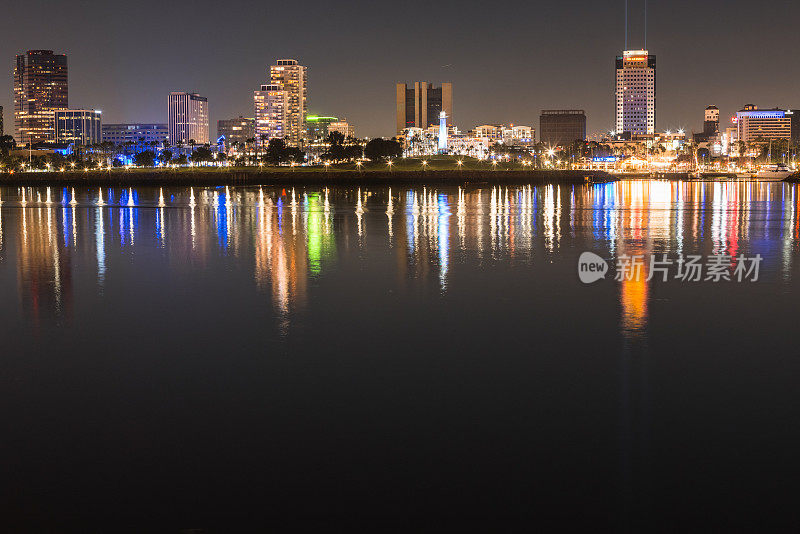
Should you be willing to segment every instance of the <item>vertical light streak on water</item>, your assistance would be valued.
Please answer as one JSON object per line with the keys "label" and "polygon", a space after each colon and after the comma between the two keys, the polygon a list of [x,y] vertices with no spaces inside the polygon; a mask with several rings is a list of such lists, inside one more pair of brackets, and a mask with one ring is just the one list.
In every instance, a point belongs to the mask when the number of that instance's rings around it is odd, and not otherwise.
{"label": "vertical light streak on water", "polygon": [[232,227],[234,215],[233,210],[232,195],[227,185],[225,191],[225,195],[224,210],[225,214],[224,218],[225,224],[225,245],[226,253],[230,250],[232,242]]}
{"label": "vertical light streak on water", "polygon": [[466,231],[465,216],[465,192],[460,186],[458,189],[457,218],[457,222],[459,241],[459,246],[461,250],[465,250]]}
{"label": "vertical light streak on water", "polygon": [[278,229],[279,235],[283,236],[283,211],[284,205],[282,197],[279,197],[276,203],[276,213],[278,221]]}
{"label": "vertical light streak on water", "polygon": [[415,251],[414,233],[415,217],[415,201],[416,203],[415,193],[412,189],[406,192],[405,198],[404,209],[406,232],[406,244],[409,254],[413,255]]}
{"label": "vertical light streak on water", "polygon": [[543,229],[545,241],[545,248],[550,252],[554,251],[555,232],[554,227],[555,211],[553,194],[554,196],[554,189],[552,184],[545,187],[545,193],[543,205]]}
{"label": "vertical light streak on water", "polygon": [[451,214],[447,195],[443,193],[438,195],[437,209],[438,217],[438,229],[437,233],[439,258],[440,276],[440,287],[442,292],[447,291],[447,280],[449,268],[449,239],[450,235],[449,224],[449,219]]}
{"label": "vertical light streak on water", "polygon": [[675,204],[677,212],[676,215],[676,236],[677,254],[682,255],[684,248],[684,211],[685,207],[684,196],[684,182],[678,181],[676,187],[676,193]]}
{"label": "vertical light streak on water", "polygon": [[71,216],[72,236],[72,240],[73,248],[77,248],[77,229],[76,214],[76,210],[73,206],[71,209]]}
{"label": "vertical light streak on water", "polygon": [[[782,246],[782,273],[784,282],[789,282],[791,278],[792,250],[793,232],[795,225],[795,187],[789,184],[781,183],[783,199],[787,199],[787,193],[786,188],[790,188],[788,192],[788,200],[782,201],[783,215],[785,223],[782,230],[782,236],[781,240]],[[788,209],[785,202],[789,202]]]}
{"label": "vertical light streak on water", "polygon": [[[294,188],[292,188],[291,195],[291,205],[292,227],[292,234],[295,235],[297,234],[297,204],[295,192]],[[359,191],[359,200],[360,198],[360,189]]]}
{"label": "vertical light streak on water", "polygon": [[359,187],[357,194],[357,200],[355,208],[355,212],[357,219],[357,231],[359,239],[359,245],[363,245],[362,237],[364,237],[363,226],[363,222],[362,218],[364,211],[362,204],[361,195],[361,190]]}
{"label": "vertical light streak on water", "polygon": [[556,249],[560,248],[560,242],[562,237],[561,230],[561,223],[562,207],[560,185],[556,189],[556,219],[555,223],[556,235]]}
{"label": "vertical light streak on water", "polygon": [[103,288],[105,279],[106,267],[106,260],[104,236],[105,235],[104,222],[104,215],[102,207],[98,207],[96,212],[95,229],[95,238],[97,269],[97,282],[101,289]]}
{"label": "vertical light streak on water", "polygon": [[493,187],[490,194],[489,207],[490,250],[492,255],[494,254],[496,246],[497,240],[496,236],[497,228],[496,189],[497,188]]}
{"label": "vertical light streak on water", "polygon": [[392,193],[391,188],[389,188],[388,193],[388,197],[387,208],[386,213],[388,221],[388,229],[389,245],[391,249],[393,242],[393,217],[394,213]]}

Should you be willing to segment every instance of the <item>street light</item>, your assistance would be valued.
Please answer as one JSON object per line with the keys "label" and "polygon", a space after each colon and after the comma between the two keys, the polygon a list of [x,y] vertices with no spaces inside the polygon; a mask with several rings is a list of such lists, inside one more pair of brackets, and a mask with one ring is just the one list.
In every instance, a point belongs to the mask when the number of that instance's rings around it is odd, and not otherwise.
{"label": "street light", "polygon": [[393,164],[393,161],[390,159],[387,163],[390,172],[391,172]]}

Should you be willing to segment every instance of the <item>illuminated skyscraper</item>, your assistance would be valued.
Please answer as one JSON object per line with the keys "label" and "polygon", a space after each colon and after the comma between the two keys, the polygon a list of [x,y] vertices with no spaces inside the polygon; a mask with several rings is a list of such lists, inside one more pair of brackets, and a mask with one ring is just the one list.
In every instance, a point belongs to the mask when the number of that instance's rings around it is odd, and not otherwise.
{"label": "illuminated skyscraper", "polygon": [[288,119],[289,94],[281,85],[275,84],[261,85],[261,89],[254,92],[255,119],[255,134],[256,142],[261,146],[266,146],[271,138],[285,139],[289,142],[290,137],[287,132],[291,125]]}
{"label": "illuminated skyscraper", "polygon": [[452,92],[452,83],[443,83],[440,88],[435,88],[428,82],[416,82],[410,90],[405,83],[396,84],[396,104],[397,134],[399,135],[407,128],[419,128],[426,129],[430,126],[438,125],[440,113],[445,112],[452,122],[453,111]]}
{"label": "illuminated skyscraper", "polygon": [[628,50],[616,58],[616,131],[618,135],[628,134],[639,135],[655,133],[656,110],[656,57],[645,50]]}
{"label": "illuminated skyscraper", "polygon": [[208,102],[207,98],[194,93],[171,92],[168,99],[168,113],[169,143],[174,146],[181,144],[186,145],[193,141],[198,145],[210,143]]}
{"label": "illuminated skyscraper", "polygon": [[270,67],[270,85],[277,86],[286,92],[286,103],[283,132],[283,136],[288,144],[299,146],[304,141],[306,129],[307,99],[307,67],[299,65],[297,61],[292,59],[282,59],[277,61],[277,64]]}
{"label": "illuminated skyscraper", "polygon": [[23,54],[17,55],[14,72],[15,139],[19,143],[31,143],[53,142],[55,138],[54,111],[68,108],[68,80],[67,55],[55,54],[50,50],[31,50]]}

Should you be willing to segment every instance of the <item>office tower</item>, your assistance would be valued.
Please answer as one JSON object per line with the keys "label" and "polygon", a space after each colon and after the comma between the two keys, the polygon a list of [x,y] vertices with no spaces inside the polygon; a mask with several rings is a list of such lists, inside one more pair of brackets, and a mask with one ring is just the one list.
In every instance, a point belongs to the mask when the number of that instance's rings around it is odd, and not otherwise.
{"label": "office tower", "polygon": [[0,106],[0,136],[3,136],[4,134],[3,112],[3,106]]}
{"label": "office tower", "polygon": [[188,145],[193,141],[197,146],[210,143],[208,104],[208,99],[195,93],[171,92],[168,99],[168,122],[169,142],[172,146],[183,145]]}
{"label": "office tower", "polygon": [[426,82],[416,82],[413,88],[408,88],[407,84],[401,83],[396,84],[396,104],[397,134],[399,135],[407,128],[420,128],[425,129],[431,126],[438,125],[441,112],[445,112],[452,125],[453,122],[452,83],[442,83],[441,87],[437,88]]}
{"label": "office tower", "polygon": [[101,143],[102,137],[101,112],[97,110],[56,110],[54,113],[55,135],[55,143],[72,143],[85,146]]}
{"label": "office tower", "polygon": [[646,50],[628,50],[616,58],[616,135],[642,135],[655,133],[656,113],[656,56],[652,55]]}
{"label": "office tower", "polygon": [[255,116],[255,138],[259,146],[266,146],[271,138],[288,139],[286,131],[290,126],[288,119],[289,98],[288,91],[284,90],[282,86],[277,84],[261,85],[260,90],[254,92]]}
{"label": "office tower", "polygon": [[718,133],[719,131],[720,112],[718,107],[712,105],[706,108],[704,118],[704,126],[703,133],[707,135],[712,135]]}
{"label": "office tower", "polygon": [[284,116],[283,136],[288,144],[298,146],[302,144],[304,140],[306,128],[307,82],[307,68],[298,64],[297,60],[289,59],[281,59],[274,65],[270,67],[270,81],[268,85],[277,86],[286,92],[286,104]]}
{"label": "office tower", "polygon": [[17,55],[14,72],[14,92],[15,138],[18,143],[29,143],[53,142],[55,138],[54,119],[54,110],[68,109],[68,80],[67,55],[55,54],[50,50],[31,50],[23,54]]}
{"label": "office tower", "polygon": [[338,117],[327,117],[323,116],[309,115],[306,121],[306,137],[309,142],[324,140],[328,135],[330,125],[339,121]]}
{"label": "office tower", "polygon": [[760,110],[756,105],[747,105],[737,113],[736,118],[738,140],[747,143],[767,142],[774,139],[791,140],[795,142],[800,141],[800,114],[787,110],[776,108]]}
{"label": "office tower", "polygon": [[567,145],[577,140],[584,141],[586,138],[586,115],[584,110],[542,110],[540,117],[540,141],[551,147]]}
{"label": "office tower", "polygon": [[244,145],[250,139],[255,138],[255,118],[245,118],[240,115],[237,119],[226,119],[218,120],[217,131],[217,139],[224,137],[224,142],[227,147],[232,147],[239,144]]}
{"label": "office tower", "polygon": [[139,146],[150,146],[154,143],[162,146],[167,142],[169,134],[169,129],[167,124],[137,123],[131,124],[102,124],[102,140],[105,142],[110,142],[116,145],[125,145],[131,143]]}

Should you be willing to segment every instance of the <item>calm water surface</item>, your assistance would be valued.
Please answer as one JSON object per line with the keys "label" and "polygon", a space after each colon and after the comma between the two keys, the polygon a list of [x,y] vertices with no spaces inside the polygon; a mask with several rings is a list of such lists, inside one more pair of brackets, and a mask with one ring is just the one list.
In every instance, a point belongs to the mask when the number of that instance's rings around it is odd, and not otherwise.
{"label": "calm water surface", "polygon": [[[633,182],[588,186],[361,188],[258,188],[0,188],[0,280],[3,348],[0,369],[2,512],[11,524],[68,523],[202,527],[244,518],[262,524],[289,519],[348,520],[374,518],[379,526],[514,522],[636,531],[684,528],[798,528],[800,488],[798,354],[800,190],[788,184]],[[586,250],[612,261],[623,254],[762,254],[758,282],[615,281],[613,274],[591,286],[578,281],[576,260]]]}

